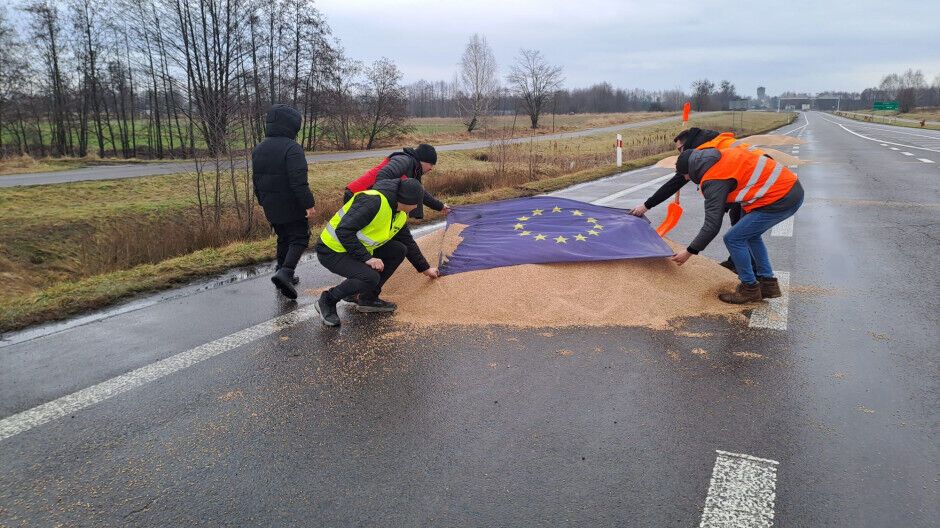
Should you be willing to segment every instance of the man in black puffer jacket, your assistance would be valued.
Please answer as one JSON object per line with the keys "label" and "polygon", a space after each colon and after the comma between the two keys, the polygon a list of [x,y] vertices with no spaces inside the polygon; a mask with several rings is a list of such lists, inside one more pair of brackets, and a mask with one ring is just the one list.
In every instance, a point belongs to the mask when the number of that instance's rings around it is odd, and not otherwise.
{"label": "man in black puffer jacket", "polygon": [[266,138],[253,149],[252,157],[254,192],[277,236],[277,271],[271,279],[280,292],[291,299],[296,299],[297,293],[294,286],[297,282],[294,271],[298,262],[309,243],[309,220],[315,213],[313,195],[309,187],[307,175],[307,163],[302,147],[294,140],[301,127],[302,116],[295,108],[281,104],[271,106],[266,117]]}

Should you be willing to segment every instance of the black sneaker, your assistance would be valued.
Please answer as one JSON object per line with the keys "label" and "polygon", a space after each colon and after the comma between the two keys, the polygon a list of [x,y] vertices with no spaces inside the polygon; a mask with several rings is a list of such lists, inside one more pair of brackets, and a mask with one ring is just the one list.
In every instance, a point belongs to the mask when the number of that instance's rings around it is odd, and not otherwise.
{"label": "black sneaker", "polygon": [[358,304],[359,294],[355,294],[344,297],[341,301],[352,304]]}
{"label": "black sneaker", "polygon": [[724,267],[728,269],[734,273],[736,273],[736,268],[733,262],[729,257],[728,259],[724,261],[719,263],[722,267]]}
{"label": "black sneaker", "polygon": [[360,297],[356,309],[360,312],[370,313],[381,312],[394,312],[397,307],[396,303],[389,302],[381,299],[365,300]]}
{"label": "black sneaker", "polygon": [[327,292],[323,292],[315,304],[315,308],[319,314],[324,325],[331,326],[339,326],[341,322],[336,309],[336,304],[331,302],[327,298]]}
{"label": "black sneaker", "polygon": [[280,292],[288,298],[293,300],[297,298],[297,292],[293,284],[294,275],[292,270],[288,268],[281,268],[272,276],[271,280]]}

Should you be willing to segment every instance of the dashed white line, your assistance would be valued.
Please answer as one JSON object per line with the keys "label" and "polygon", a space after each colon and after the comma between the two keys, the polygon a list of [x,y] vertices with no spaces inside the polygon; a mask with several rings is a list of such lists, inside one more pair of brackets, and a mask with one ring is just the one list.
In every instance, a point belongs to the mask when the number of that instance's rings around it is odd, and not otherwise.
{"label": "dashed white line", "polygon": [[790,216],[782,222],[779,223],[772,228],[771,232],[771,236],[784,237],[791,237],[793,233],[794,220],[794,216]]}
{"label": "dashed white line", "polygon": [[699,528],[772,528],[775,513],[777,461],[718,450]]}
{"label": "dashed white line", "polygon": [[899,151],[900,149],[896,147],[890,147],[891,150],[895,151]]}
{"label": "dashed white line", "polygon": [[[858,133],[835,121],[825,118],[821,118],[824,120],[837,125],[847,132],[859,137],[882,144],[895,145],[901,147],[940,153],[940,150],[924,147],[905,144],[878,139],[874,138]],[[933,136],[927,136],[916,134],[912,134],[899,131],[895,131],[891,130],[886,132],[929,138],[935,141],[937,138]],[[892,150],[898,150],[900,149],[892,147]],[[877,130],[886,131],[880,128]]]}
{"label": "dashed white line", "polygon": [[880,146],[887,147],[888,145],[884,143],[881,143]]}
{"label": "dashed white line", "polygon": [[909,156],[913,156],[913,154],[909,152],[900,152],[904,155]]}
{"label": "dashed white line", "polygon": [[916,158],[920,161],[926,163],[935,163],[935,162],[929,159],[923,158]]}
{"label": "dashed white line", "polygon": [[778,298],[768,300],[754,309],[751,314],[749,321],[749,327],[754,328],[764,328],[778,330],[787,330],[790,272],[782,271],[776,271],[775,275],[778,280],[782,294],[782,296]]}
{"label": "dashed white line", "polygon": [[285,328],[293,326],[316,316],[315,308],[311,305],[261,323],[172,356],[57,399],[0,420],[0,441],[62,417],[66,416],[155,380],[159,379],[274,333]]}

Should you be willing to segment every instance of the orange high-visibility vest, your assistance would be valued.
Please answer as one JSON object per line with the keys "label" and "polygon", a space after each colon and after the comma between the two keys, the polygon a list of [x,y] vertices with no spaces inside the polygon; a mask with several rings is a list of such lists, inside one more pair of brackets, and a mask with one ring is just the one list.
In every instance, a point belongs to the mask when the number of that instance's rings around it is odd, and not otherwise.
{"label": "orange high-visibility vest", "polygon": [[697,147],[696,150],[702,150],[710,148],[716,148],[720,150],[728,148],[740,146],[759,154],[763,154],[763,151],[754,146],[750,145],[742,140],[735,138],[734,133],[730,132],[719,133],[717,137]]}
{"label": "orange high-visibility vest", "polygon": [[741,203],[743,208],[747,212],[773,203],[785,196],[797,181],[797,175],[780,163],[743,146],[720,149],[721,157],[702,177],[700,185],[710,180],[727,179],[735,179],[737,183],[736,187],[727,197],[726,203]]}

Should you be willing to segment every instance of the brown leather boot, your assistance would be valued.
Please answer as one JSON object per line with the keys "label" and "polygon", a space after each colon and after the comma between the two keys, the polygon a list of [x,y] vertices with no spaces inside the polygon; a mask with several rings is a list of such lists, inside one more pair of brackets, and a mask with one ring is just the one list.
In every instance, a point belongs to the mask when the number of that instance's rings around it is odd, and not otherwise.
{"label": "brown leather boot", "polygon": [[762,277],[758,277],[762,298],[766,299],[777,298],[782,296],[778,280],[772,277],[768,278]]}
{"label": "brown leather boot", "polygon": [[740,283],[736,288],[734,292],[728,293],[722,293],[718,296],[721,301],[733,304],[743,304],[751,302],[758,302],[762,300],[760,285],[756,283],[752,285],[748,285],[744,283]]}

